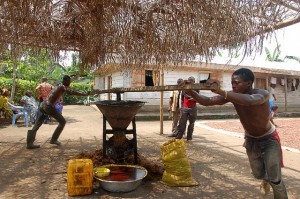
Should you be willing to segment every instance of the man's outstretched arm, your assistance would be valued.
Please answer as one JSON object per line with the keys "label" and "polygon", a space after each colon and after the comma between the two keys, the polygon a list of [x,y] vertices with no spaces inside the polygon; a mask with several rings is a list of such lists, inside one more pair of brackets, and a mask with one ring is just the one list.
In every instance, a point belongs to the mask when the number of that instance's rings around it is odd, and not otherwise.
{"label": "man's outstretched arm", "polygon": [[[186,90],[185,92],[189,95],[200,104],[204,106],[222,105],[228,102],[230,102],[224,98],[226,97],[222,97],[226,95],[225,91],[221,91],[220,88],[219,82],[217,81],[208,81],[208,86],[210,86],[212,84],[217,84],[217,89],[215,89],[221,92],[219,93],[223,93],[223,95],[218,93],[219,94],[218,96],[210,97],[205,96],[200,94],[196,91],[192,90]],[[187,80],[186,80],[179,85],[183,87],[189,84],[191,83]],[[213,91],[213,90],[211,91],[216,92],[215,90]]]}
{"label": "man's outstretched arm", "polygon": [[228,102],[230,102],[224,98],[225,97],[219,95],[217,96],[209,97],[199,94],[195,91],[191,90],[187,90],[188,94],[192,96],[194,100],[195,100],[200,104],[204,106],[205,106],[222,105]]}
{"label": "man's outstretched arm", "polygon": [[84,93],[76,91],[70,90],[71,89],[67,90],[66,89],[66,93],[70,95],[83,96],[87,96],[92,94],[92,92],[90,91]]}

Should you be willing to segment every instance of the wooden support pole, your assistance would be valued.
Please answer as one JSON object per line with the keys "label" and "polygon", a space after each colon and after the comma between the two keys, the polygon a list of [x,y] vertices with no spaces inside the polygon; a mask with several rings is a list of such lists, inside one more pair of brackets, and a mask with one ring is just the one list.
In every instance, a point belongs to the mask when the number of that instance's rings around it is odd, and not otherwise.
{"label": "wooden support pole", "polygon": [[[163,134],[163,112],[164,114],[163,106],[164,108],[163,104],[164,92],[162,89],[160,97],[160,134]],[[161,77],[160,78],[160,85],[163,86],[164,86],[164,75],[163,66],[160,72]]]}
{"label": "wooden support pole", "polygon": [[284,78],[285,84],[285,105],[284,103],[285,108],[285,112],[287,112],[287,82],[288,84],[287,80],[287,76],[285,74]]}

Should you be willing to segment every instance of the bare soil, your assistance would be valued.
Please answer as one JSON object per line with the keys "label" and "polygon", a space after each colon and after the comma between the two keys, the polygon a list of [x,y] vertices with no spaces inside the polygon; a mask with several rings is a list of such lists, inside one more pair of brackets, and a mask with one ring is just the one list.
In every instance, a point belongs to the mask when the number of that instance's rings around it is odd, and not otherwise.
{"label": "bare soil", "polygon": [[[259,199],[263,198],[259,192],[260,180],[255,180],[251,173],[245,150],[242,146],[243,138],[221,134],[214,130],[209,130],[200,126],[195,126],[192,142],[186,142],[186,152],[191,168],[192,176],[199,184],[198,186],[184,187],[171,187],[161,182],[159,178],[145,179],[136,190],[126,193],[114,193],[106,191],[100,186],[94,186],[92,195],[72,197],[68,196],[67,177],[68,160],[75,158],[80,154],[94,154],[102,148],[103,133],[103,119],[100,111],[91,106],[65,106],[63,112],[67,123],[60,137],[61,146],[52,146],[49,142],[53,132],[57,126],[57,122],[42,125],[37,134],[36,143],[42,146],[37,150],[26,150],[26,133],[30,128],[24,126],[24,121],[20,120],[14,128],[9,124],[0,123],[0,199],[77,199],[110,198],[108,199],[131,198],[154,198],[173,199],[177,198],[194,199]],[[164,133],[160,135],[160,121],[137,121],[138,152],[146,163],[140,165],[154,165],[163,166],[161,146],[170,140],[168,136],[171,132],[171,120],[163,122]],[[300,153],[284,150],[285,169],[283,167],[283,178],[287,188],[290,199],[299,199],[300,193]],[[205,123],[212,126],[238,132],[243,132],[238,120],[215,120]],[[300,121],[292,118],[284,119],[276,118],[275,122],[279,125],[280,134],[288,134],[284,132],[292,132],[296,135],[296,124]],[[273,199],[272,192],[263,199]],[[294,130],[281,130],[291,126],[295,126]],[[151,168],[146,169],[151,173]],[[283,135],[281,140],[285,140]],[[178,167],[182,166],[178,162]]]}
{"label": "bare soil", "polygon": [[[300,118],[275,118],[274,121],[277,126],[277,131],[280,137],[282,145],[288,147],[298,149],[300,150],[299,131]],[[238,119],[234,119],[236,120],[225,120],[227,121],[218,120],[217,122],[213,121],[205,122],[205,125],[217,129],[222,129],[228,131],[239,133],[243,134],[244,132],[243,128],[241,124]]]}

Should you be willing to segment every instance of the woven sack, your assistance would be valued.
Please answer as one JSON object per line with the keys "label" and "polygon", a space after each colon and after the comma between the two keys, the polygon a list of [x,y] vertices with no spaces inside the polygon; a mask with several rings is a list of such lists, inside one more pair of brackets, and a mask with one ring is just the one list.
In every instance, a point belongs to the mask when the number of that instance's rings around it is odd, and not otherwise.
{"label": "woven sack", "polygon": [[186,148],[185,141],[182,139],[174,139],[164,143],[161,147],[162,155],[162,159],[165,171],[164,171],[162,179],[162,182],[170,186],[191,186],[198,185],[198,184],[192,177],[190,164],[187,157],[186,152]]}

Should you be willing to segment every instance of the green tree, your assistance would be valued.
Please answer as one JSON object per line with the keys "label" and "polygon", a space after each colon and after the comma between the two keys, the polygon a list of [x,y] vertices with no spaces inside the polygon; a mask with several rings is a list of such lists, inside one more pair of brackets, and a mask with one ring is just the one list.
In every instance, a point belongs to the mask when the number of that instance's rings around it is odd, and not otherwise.
{"label": "green tree", "polygon": [[53,60],[49,54],[47,50],[41,50],[38,54],[34,53],[31,49],[26,49],[17,57],[11,55],[11,51],[8,50],[0,55],[0,72],[1,76],[8,78],[12,78],[13,74],[14,62],[16,65],[16,78],[25,80],[34,81],[40,81],[41,77],[48,77],[52,79],[59,79],[66,69],[58,63]]}
{"label": "green tree", "polygon": [[80,61],[79,53],[77,52],[75,52],[71,54],[71,58],[72,58],[70,66],[65,67],[65,73],[70,76],[73,77],[73,81],[76,82],[91,82],[94,77],[94,75],[89,72],[91,71],[85,70],[84,70],[79,67]]}
{"label": "green tree", "polygon": [[49,77],[47,78],[54,81],[51,83],[56,83],[60,78],[63,74],[65,70],[62,66],[54,61],[51,57],[48,51],[44,49],[39,52],[40,53],[36,53],[31,49],[25,49],[17,54],[13,50],[9,49],[0,54],[0,73],[1,77],[9,78],[13,81],[11,89],[11,100],[14,100],[15,91],[16,87],[16,80],[20,79],[25,80],[31,81],[40,82],[42,77]]}
{"label": "green tree", "polygon": [[[0,76],[6,79],[2,82],[2,84],[2,86],[7,87],[11,92],[11,101],[18,101],[20,96],[24,94],[24,89],[27,88],[34,89],[38,83],[40,83],[42,77],[47,77],[50,83],[54,85],[62,80],[62,76],[67,74],[73,77],[72,83],[79,83],[78,88],[80,90],[90,90],[92,87],[91,80],[93,79],[93,75],[86,71],[80,69],[79,66],[80,61],[78,53],[72,53],[72,63],[68,66],[63,66],[54,60],[47,50],[42,50],[38,53],[36,53],[30,49],[25,49],[23,52],[16,55],[10,50],[0,53]],[[72,103],[76,103],[83,99],[79,98],[72,97],[66,96],[66,102]],[[7,82],[7,79],[11,80],[9,84],[5,84],[3,82]],[[21,81],[22,80],[27,80],[26,84]],[[30,86],[26,85],[30,83]]]}

